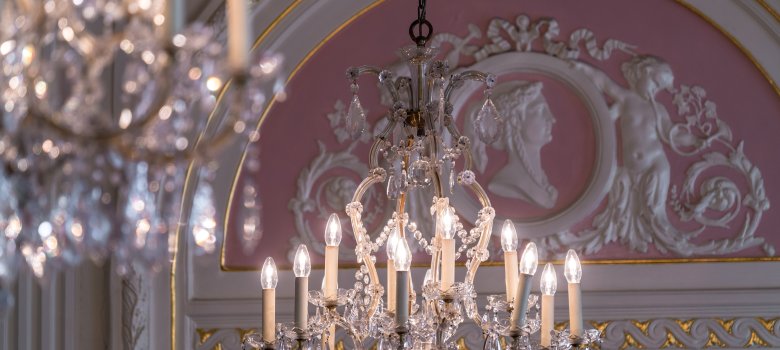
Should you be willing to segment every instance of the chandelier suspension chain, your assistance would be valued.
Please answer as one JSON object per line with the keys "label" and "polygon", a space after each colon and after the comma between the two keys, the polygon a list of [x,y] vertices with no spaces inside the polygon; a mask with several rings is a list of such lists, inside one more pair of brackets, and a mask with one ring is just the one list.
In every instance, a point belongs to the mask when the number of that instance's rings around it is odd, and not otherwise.
{"label": "chandelier suspension chain", "polygon": [[[409,30],[409,34],[412,40],[419,46],[424,46],[430,38],[433,32],[433,28],[431,23],[426,19],[426,0],[420,0],[419,2],[417,11],[418,15],[416,20],[411,23]],[[423,31],[427,29],[427,32]]]}

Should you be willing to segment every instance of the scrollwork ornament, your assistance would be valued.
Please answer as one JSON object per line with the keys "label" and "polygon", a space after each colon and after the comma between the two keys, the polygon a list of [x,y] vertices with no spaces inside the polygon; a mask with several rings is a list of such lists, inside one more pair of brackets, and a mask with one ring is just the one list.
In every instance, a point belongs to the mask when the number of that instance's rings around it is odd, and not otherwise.
{"label": "scrollwork ornament", "polygon": [[[744,152],[744,141],[736,140],[728,124],[719,117],[716,103],[708,99],[705,87],[684,84],[674,85],[672,67],[661,58],[650,55],[636,55],[635,46],[609,37],[599,45],[594,33],[587,29],[574,30],[568,37],[561,37],[559,23],[553,18],[531,18],[521,13],[514,21],[498,18],[491,21],[484,32],[473,24],[468,26],[468,33],[462,37],[442,32],[432,38],[432,45],[452,47],[444,54],[453,71],[462,68],[459,62],[464,56],[478,61],[512,52],[535,52],[566,61],[573,69],[583,73],[598,87],[610,86],[600,92],[613,106],[634,106],[614,118],[642,120],[642,126],[621,126],[623,136],[655,142],[634,150],[622,149],[624,159],[605,189],[607,208],[593,216],[590,229],[578,232],[558,232],[536,240],[544,254],[557,252],[572,248],[591,254],[598,252],[608,243],[620,243],[632,251],[647,252],[651,246],[663,253],[681,256],[730,254],[761,245],[766,255],[773,256],[776,249],[755,234],[763,215],[770,207],[761,173]],[[576,60],[586,56],[598,63],[619,58],[614,53],[625,53],[631,55],[620,64],[623,77],[628,84],[618,83],[598,69]],[[672,184],[669,154],[692,159],[682,184]],[[732,230],[730,237],[714,240],[701,239],[712,230]],[[336,134],[341,126],[337,114],[343,114],[343,106],[336,104],[337,112],[328,116]],[[458,174],[460,185],[468,185],[474,181],[474,173],[468,169]],[[658,95],[671,92],[675,115],[670,115],[664,102]],[[454,146],[455,151],[469,145],[464,135]],[[645,164],[625,157],[645,153]],[[714,175],[709,171],[714,168],[728,169],[731,173]],[[383,96],[382,105],[393,106],[388,96]],[[405,69],[398,65],[391,69],[392,73],[398,73]],[[672,222],[683,222],[685,228],[677,228]],[[448,115],[442,123],[445,127],[452,117]],[[407,83],[399,78],[396,82],[397,87]],[[422,228],[429,223],[417,222]],[[445,113],[453,108],[445,105]],[[404,108],[395,108],[396,114]],[[407,102],[399,101],[399,107]]]}
{"label": "scrollwork ornament", "polygon": [[[307,214],[314,213],[325,219],[332,212],[340,212],[350,204],[352,195],[357,185],[354,179],[346,176],[329,177],[323,181],[325,174],[334,169],[346,169],[358,176],[363,176],[369,172],[367,165],[359,160],[353,153],[353,149],[358,142],[353,143],[343,151],[334,153],[326,152],[326,146],[319,141],[320,153],[300,174],[297,183],[297,192],[296,197],[290,200],[289,207],[295,217],[295,225],[298,235],[291,238],[291,247],[297,247],[301,242],[320,254],[324,256],[324,245],[320,233],[316,230],[312,230],[306,218]],[[370,190],[366,195],[367,203],[375,203],[370,206],[371,210],[365,211],[361,207],[358,212],[363,215],[365,222],[371,223],[378,219],[383,213],[381,204],[385,200]],[[340,257],[344,259],[355,258],[354,252],[350,249],[340,249]],[[288,256],[292,257],[295,251],[289,251]]]}

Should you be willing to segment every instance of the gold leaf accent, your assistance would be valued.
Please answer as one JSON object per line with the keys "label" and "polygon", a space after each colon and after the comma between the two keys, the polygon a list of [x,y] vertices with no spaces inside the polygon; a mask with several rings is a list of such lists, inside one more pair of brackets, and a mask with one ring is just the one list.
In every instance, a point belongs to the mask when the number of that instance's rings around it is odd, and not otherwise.
{"label": "gold leaf accent", "polygon": [[606,329],[612,321],[596,322],[598,321],[590,321],[590,324],[603,335],[606,331]]}
{"label": "gold leaf accent", "polygon": [[344,341],[343,340],[339,340],[335,345],[335,350],[343,350],[345,349],[344,345]]}
{"label": "gold leaf accent", "polygon": [[254,333],[257,333],[257,330],[252,328],[244,329],[238,328],[237,330],[239,334],[239,338],[242,342],[247,335]]}
{"label": "gold leaf accent", "polygon": [[686,334],[690,335],[692,326],[695,320],[694,319],[691,319],[687,320],[675,320],[675,322]]}
{"label": "gold leaf accent", "polygon": [[748,341],[745,345],[745,347],[768,347],[769,345],[768,343],[757,334],[755,330],[751,330],[751,335]]}
{"label": "gold leaf accent", "polygon": [[199,345],[200,344],[202,344],[206,342],[217,330],[218,329],[196,329],[196,332],[200,341]]}
{"label": "gold leaf accent", "polygon": [[641,331],[644,335],[649,337],[649,328],[651,321],[652,320],[641,321],[635,320],[631,320],[631,324]]}
{"label": "gold leaf accent", "polygon": [[720,326],[730,334],[732,333],[732,327],[734,323],[735,319],[716,319],[716,320]]}
{"label": "gold leaf accent", "polygon": [[555,323],[554,328],[554,329],[558,331],[562,331],[568,328],[569,322],[567,321],[562,321],[564,322]]}
{"label": "gold leaf accent", "polygon": [[462,337],[458,339],[456,343],[457,345],[457,349],[460,350],[469,350],[464,337]]}
{"label": "gold leaf accent", "polygon": [[770,332],[770,333],[774,331],[774,328],[776,323],[778,319],[774,319],[766,320],[762,318],[757,318],[757,320],[766,330]]}
{"label": "gold leaf accent", "polygon": [[620,350],[624,350],[629,348],[630,347],[639,349],[643,349],[645,348],[643,344],[639,343],[631,334],[626,332],[625,335],[624,341],[620,348]]}
{"label": "gold leaf accent", "polygon": [[672,347],[681,348],[685,348],[685,345],[677,339],[671,331],[667,330],[666,339],[666,341],[662,344],[661,348],[668,348]]}
{"label": "gold leaf accent", "polygon": [[727,346],[717,335],[715,332],[710,331],[707,343],[706,342],[705,347],[709,348],[716,347],[720,347],[722,348]]}

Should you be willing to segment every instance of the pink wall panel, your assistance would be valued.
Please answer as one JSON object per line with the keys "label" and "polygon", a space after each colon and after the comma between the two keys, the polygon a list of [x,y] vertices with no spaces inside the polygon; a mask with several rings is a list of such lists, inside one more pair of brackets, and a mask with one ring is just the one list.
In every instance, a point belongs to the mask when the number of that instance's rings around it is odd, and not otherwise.
{"label": "pink wall panel", "polygon": [[[674,72],[675,85],[699,85],[706,89],[708,99],[716,103],[718,116],[731,128],[734,146],[743,140],[745,156],[761,171],[769,200],[780,198],[780,171],[775,150],[780,149],[780,116],[780,98],[748,57],[715,28],[691,11],[672,1],[535,1],[495,0],[489,1],[439,0],[429,2],[428,17],[437,32],[449,32],[464,38],[468,33],[467,24],[474,23],[484,35],[490,19],[498,17],[514,22],[516,15],[527,14],[533,21],[542,17],[554,17],[560,25],[562,39],[578,28],[591,29],[601,41],[612,38],[636,45],[636,52],[656,55],[667,61]],[[351,141],[339,142],[326,115],[333,113],[336,100],[349,104],[350,92],[344,73],[347,67],[360,64],[390,65],[397,61],[395,49],[410,43],[407,33],[408,25],[417,14],[411,1],[387,1],[358,18],[322,46],[289,82],[287,101],[274,106],[261,129],[261,169],[256,179],[263,203],[264,235],[257,249],[247,256],[242,250],[236,223],[229,224],[225,242],[225,268],[258,268],[266,256],[273,256],[281,266],[286,266],[296,232],[295,220],[289,201],[298,195],[297,182],[301,173],[320,152],[317,140],[321,140],[329,152],[344,151]],[[593,126],[581,101],[561,83],[550,77],[527,75],[501,76],[499,82],[515,79],[538,80],[544,82],[544,93],[556,122],[553,126],[553,141],[541,150],[542,165],[550,182],[558,191],[558,199],[552,208],[546,209],[512,198],[492,196],[498,214],[520,220],[544,216],[567,207],[579,196],[587,185],[595,155]],[[609,244],[585,259],[639,259],[680,258],[679,254],[660,252],[651,244],[647,252],[638,252],[619,242]],[[361,77],[361,100],[368,111],[371,126],[384,115],[387,108],[380,106],[373,81]],[[780,245],[780,236],[774,230],[780,223],[779,209],[770,208],[764,215],[755,233],[771,246]],[[691,164],[702,158],[678,156],[667,147],[665,151],[671,166],[670,184],[680,187]],[[692,241],[702,245],[709,240],[733,236],[745,218],[744,210],[728,228],[709,228]],[[597,64],[616,82],[626,85],[618,67],[631,56],[617,51],[610,60]],[[503,153],[490,150],[491,161],[484,174],[479,174],[484,184],[503,167]],[[768,255],[767,247],[757,246],[716,257],[763,257]],[[748,187],[743,178],[720,167],[707,175],[730,177],[743,191]],[[310,213],[305,219],[313,230],[323,227],[328,213]],[[680,121],[669,93],[661,93],[658,98],[675,120]],[[683,221],[667,206],[671,224],[684,231],[697,226]],[[325,186],[331,191],[343,191],[348,198],[355,183],[347,181],[339,185]],[[365,163],[369,143],[358,142],[354,153]],[[350,172],[331,170],[317,184],[333,175],[349,175],[356,184],[361,178]],[[570,228],[575,232],[591,227],[592,215]],[[312,202],[325,197],[326,193],[311,193]],[[344,203],[327,203],[343,212]],[[345,239],[343,250],[355,245]],[[464,56],[459,64],[474,61]],[[712,254],[697,254],[693,257],[708,257]],[[593,59],[582,58],[585,62],[596,63]],[[314,256],[315,265],[323,260]],[[377,227],[378,219],[368,226]],[[480,96],[471,96],[477,102]]]}

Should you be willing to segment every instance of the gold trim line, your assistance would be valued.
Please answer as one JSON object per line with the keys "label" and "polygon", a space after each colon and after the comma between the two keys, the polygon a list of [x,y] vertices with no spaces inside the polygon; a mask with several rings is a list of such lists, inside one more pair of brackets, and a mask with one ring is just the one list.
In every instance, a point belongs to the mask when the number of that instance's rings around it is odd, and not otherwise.
{"label": "gold trim line", "polygon": [[[312,56],[318,52],[324,44],[328,42],[337,34],[342,31],[345,27],[364,14],[385,1],[383,0],[377,0],[359,11],[331,32],[310,51],[304,57],[291,72],[285,84],[289,83],[297,74],[302,67],[310,60]],[[234,173],[234,178],[231,187],[227,205],[225,209],[223,231],[225,235],[220,252],[220,269],[223,271],[232,271],[225,265],[225,247],[226,237],[229,231],[228,226],[230,219],[231,206],[234,201],[234,196],[240,174],[240,170],[244,163],[246,155],[246,149],[241,154],[241,159]],[[275,96],[265,108],[257,125],[256,129],[259,130],[265,120],[276,102]]]}

